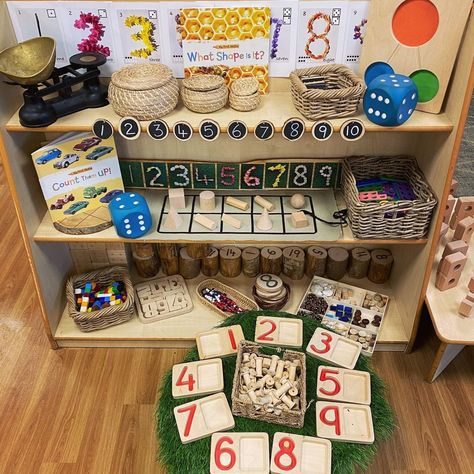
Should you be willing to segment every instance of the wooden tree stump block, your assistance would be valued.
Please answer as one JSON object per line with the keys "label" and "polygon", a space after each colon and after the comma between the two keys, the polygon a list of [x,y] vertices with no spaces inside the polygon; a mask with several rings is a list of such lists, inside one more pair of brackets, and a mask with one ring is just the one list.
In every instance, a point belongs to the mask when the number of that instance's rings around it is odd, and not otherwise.
{"label": "wooden tree stump block", "polygon": [[200,259],[205,258],[209,251],[209,245],[205,243],[194,243],[190,244],[187,244],[186,247],[188,254],[191,258]]}
{"label": "wooden tree stump block", "polygon": [[131,244],[132,256],[134,263],[138,273],[141,277],[148,278],[155,276],[159,271],[159,259],[157,253],[155,252],[154,245],[150,243],[138,243],[134,244]]}
{"label": "wooden tree stump block", "polygon": [[219,254],[219,261],[220,271],[222,276],[232,278],[237,277],[241,272],[241,268],[242,264],[241,259],[241,250],[234,246],[225,246],[220,249]]}
{"label": "wooden tree stump block", "polygon": [[218,273],[219,269],[219,254],[218,250],[214,247],[209,247],[207,255],[202,259],[202,266],[201,270],[203,274],[209,277],[214,276]]}
{"label": "wooden tree stump block", "polygon": [[245,276],[250,277],[256,277],[260,272],[260,249],[253,247],[246,247],[242,252],[242,270]]}
{"label": "wooden tree stump block", "polygon": [[325,248],[317,246],[310,246],[307,250],[306,270],[305,271],[306,275],[312,278],[314,276],[324,276],[326,269],[327,255],[327,251]]}
{"label": "wooden tree stump block", "polygon": [[261,273],[267,273],[277,275],[281,275],[282,268],[283,254],[281,249],[277,247],[264,247],[261,252]]}
{"label": "wooden tree stump block", "polygon": [[179,272],[179,267],[178,250],[176,244],[170,243],[159,243],[158,246],[158,251],[164,273],[168,276],[178,274]]}
{"label": "wooden tree stump block", "polygon": [[305,264],[305,253],[303,249],[299,247],[286,247],[283,251],[283,273],[289,277],[293,280],[298,280],[304,277]]}
{"label": "wooden tree stump block", "polygon": [[358,278],[358,279],[366,277],[368,272],[369,267],[371,258],[371,254],[366,248],[360,247],[356,247],[350,251],[350,261],[348,275],[353,278]]}
{"label": "wooden tree stump block", "polygon": [[328,250],[328,256],[326,268],[326,274],[329,279],[335,280],[339,280],[344,277],[348,266],[349,258],[349,254],[347,250],[341,247],[333,247]]}
{"label": "wooden tree stump block", "polygon": [[179,252],[179,273],[186,279],[191,279],[196,277],[200,274],[201,264],[201,260],[190,257],[186,247],[182,247]]}
{"label": "wooden tree stump block", "polygon": [[371,253],[371,260],[369,268],[368,275],[369,280],[375,283],[380,284],[384,283],[389,279],[394,259],[390,251],[386,249],[374,249]]}

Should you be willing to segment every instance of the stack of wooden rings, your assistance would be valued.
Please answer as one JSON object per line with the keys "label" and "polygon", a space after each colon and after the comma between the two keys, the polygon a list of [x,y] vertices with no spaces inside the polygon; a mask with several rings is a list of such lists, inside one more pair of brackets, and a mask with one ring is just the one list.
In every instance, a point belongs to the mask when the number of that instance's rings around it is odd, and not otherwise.
{"label": "stack of wooden rings", "polygon": [[233,81],[230,88],[230,92],[229,101],[232,108],[239,111],[250,111],[257,108],[261,101],[261,96],[259,92],[259,81],[254,77],[247,77],[245,78],[240,78]]}
{"label": "stack of wooden rings", "polygon": [[253,298],[261,309],[275,310],[279,310],[283,308],[289,300],[290,292],[290,286],[283,282],[281,278],[273,274],[261,274],[257,279],[253,289]]}

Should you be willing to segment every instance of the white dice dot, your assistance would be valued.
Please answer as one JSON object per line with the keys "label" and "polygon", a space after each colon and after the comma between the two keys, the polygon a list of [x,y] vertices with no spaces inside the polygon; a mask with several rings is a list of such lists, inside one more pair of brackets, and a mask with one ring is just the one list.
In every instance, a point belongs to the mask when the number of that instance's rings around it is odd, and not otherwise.
{"label": "white dice dot", "polygon": [[385,83],[386,81],[386,79],[381,79],[380,82]]}
{"label": "white dice dot", "polygon": [[126,233],[128,235],[132,234],[132,231],[131,230],[127,230]]}
{"label": "white dice dot", "polygon": [[118,207],[121,209],[123,209],[125,206],[123,204]]}
{"label": "white dice dot", "polygon": [[373,108],[369,108],[368,111],[369,114],[372,114],[374,112]]}
{"label": "white dice dot", "polygon": [[146,229],[146,227],[145,226],[141,226],[140,229],[141,231],[145,231]]}
{"label": "white dice dot", "polygon": [[139,223],[140,225],[144,225],[144,221],[142,220],[140,220]]}
{"label": "white dice dot", "polygon": [[139,220],[143,219],[143,215],[139,215],[138,218]]}
{"label": "white dice dot", "polygon": [[138,205],[139,203],[139,201],[134,201],[133,203],[134,205]]}
{"label": "white dice dot", "polygon": [[135,198],[135,194],[133,193],[132,192],[129,196],[133,198],[134,196]]}
{"label": "white dice dot", "polygon": [[395,78],[397,76],[393,75],[388,76],[391,78]]}
{"label": "white dice dot", "polygon": [[387,118],[387,114],[386,113],[382,113],[381,116],[382,119],[386,119]]}
{"label": "white dice dot", "polygon": [[392,79],[392,83],[397,83],[399,82],[395,79]]}
{"label": "white dice dot", "polygon": [[414,100],[416,96],[416,95],[414,92],[411,97],[412,100]]}
{"label": "white dice dot", "polygon": [[400,114],[399,116],[399,120],[402,120],[403,116],[403,114]]}
{"label": "white dice dot", "polygon": [[387,104],[391,103],[390,102],[390,99],[388,98],[387,98],[383,101]]}
{"label": "white dice dot", "polygon": [[379,97],[377,98],[379,102],[383,101],[383,97],[380,95],[381,96],[377,96]]}
{"label": "white dice dot", "polygon": [[409,109],[408,112],[408,114],[412,114],[413,113],[413,109]]}
{"label": "white dice dot", "polygon": [[118,197],[114,200],[118,202],[119,201],[121,201],[121,199],[122,198]]}
{"label": "white dice dot", "polygon": [[127,224],[130,222],[128,218],[126,219],[124,219],[124,223]]}
{"label": "white dice dot", "polygon": [[126,224],[125,227],[126,229],[130,229],[131,228],[130,224]]}
{"label": "white dice dot", "polygon": [[375,116],[378,116],[376,117],[380,116],[380,111],[376,110],[375,112]]}
{"label": "white dice dot", "polygon": [[403,99],[402,104],[403,105],[407,104],[406,103],[406,99]]}
{"label": "white dice dot", "polygon": [[402,81],[406,83],[410,82],[409,79],[405,79]]}
{"label": "white dice dot", "polygon": [[376,94],[374,93],[372,93],[370,97],[373,99],[377,98],[376,97]]}
{"label": "white dice dot", "polygon": [[394,87],[399,87],[401,86],[397,83],[398,84],[394,84],[393,83]]}

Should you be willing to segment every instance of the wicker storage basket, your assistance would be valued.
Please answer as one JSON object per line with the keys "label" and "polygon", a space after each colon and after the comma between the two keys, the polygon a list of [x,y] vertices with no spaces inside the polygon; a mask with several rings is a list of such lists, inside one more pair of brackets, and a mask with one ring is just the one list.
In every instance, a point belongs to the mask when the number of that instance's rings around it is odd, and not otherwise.
{"label": "wicker storage basket", "polygon": [[183,79],[182,84],[181,96],[184,104],[187,108],[195,112],[202,113],[208,113],[216,111],[222,108],[226,105],[228,98],[228,90],[223,78],[216,75],[194,75],[187,78]]}
{"label": "wicker storage basket", "polygon": [[162,64],[150,64],[146,63],[128,66],[113,73],[111,79],[108,92],[108,97],[116,113],[121,116],[132,116],[139,120],[153,120],[164,116],[172,111],[177,106],[179,95],[179,87],[177,79],[173,77],[171,69]]}
{"label": "wicker storage basket", "polygon": [[230,314],[220,310],[210,302],[202,296],[201,292],[205,287],[214,288],[226,294],[230,298],[236,302],[238,306],[247,311],[259,309],[257,304],[249,298],[236,290],[214,279],[206,279],[197,286],[196,291],[198,298],[200,302],[224,317],[230,316]]}
{"label": "wicker storage basket", "polygon": [[292,96],[294,105],[300,113],[309,119],[316,120],[322,118],[331,118],[342,117],[354,114],[357,110],[359,102],[365,90],[365,86],[362,80],[353,73],[348,67],[340,65],[327,65],[295,70],[290,75]]}
{"label": "wicker storage basket", "polygon": [[[381,157],[375,156],[371,157],[354,157],[344,160],[342,180],[342,191],[348,207],[348,214],[353,234],[357,238],[398,238],[412,239],[424,237],[428,230],[432,214],[437,202],[435,196],[420,170],[414,157],[406,156]],[[408,181],[417,199],[413,200],[405,200],[381,204],[371,202],[367,203],[359,201],[359,194],[356,184],[356,180],[379,177],[383,175],[398,178]]]}
{"label": "wicker storage basket", "polygon": [[259,83],[257,79],[253,77],[248,77],[246,78],[240,78],[233,81],[230,88],[229,103],[232,108],[239,111],[251,111],[258,107],[261,101],[261,96],[259,92]]}
{"label": "wicker storage basket", "polygon": [[[71,276],[68,280],[66,286],[66,296],[69,315],[74,321],[81,331],[85,332],[89,332],[120,324],[133,318],[134,314],[134,289],[126,268],[124,267],[115,266],[109,268],[98,270],[83,274]],[[82,313],[76,310],[76,304],[74,292],[75,288],[85,285],[88,282],[95,282],[105,286],[113,283],[115,281],[123,281],[127,295],[126,301],[119,305],[111,306],[97,311]]]}
{"label": "wicker storage basket", "polygon": [[288,426],[294,428],[302,428],[304,424],[304,420],[306,409],[306,359],[304,353],[291,350],[286,350],[282,353],[278,354],[281,359],[294,361],[296,359],[300,360],[300,365],[297,369],[300,382],[299,391],[300,401],[300,405],[299,409],[292,409],[288,411],[284,411],[280,414],[268,413],[262,410],[256,410],[253,403],[246,401],[242,401],[240,395],[240,387],[241,381],[240,372],[242,364],[243,352],[254,353],[258,356],[271,354],[272,352],[263,353],[266,349],[275,353],[275,349],[265,348],[253,342],[244,340],[240,342],[233,382],[232,393],[232,413],[237,416]]}

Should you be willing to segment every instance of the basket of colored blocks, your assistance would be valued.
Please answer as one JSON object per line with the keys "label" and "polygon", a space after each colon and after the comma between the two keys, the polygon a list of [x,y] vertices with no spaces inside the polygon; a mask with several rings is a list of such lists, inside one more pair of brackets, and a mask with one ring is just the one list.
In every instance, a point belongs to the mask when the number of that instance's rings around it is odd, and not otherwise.
{"label": "basket of colored blocks", "polygon": [[133,318],[135,313],[134,306],[134,290],[126,267],[113,266],[108,268],[72,276],[68,280],[66,286],[66,296],[69,314],[81,331],[90,332],[123,323]]}
{"label": "basket of colored blocks", "polygon": [[370,156],[348,157],[344,162],[341,185],[342,192],[348,208],[348,215],[352,232],[356,238],[363,239],[381,238],[388,239],[410,239],[423,238],[428,231],[434,209],[437,203],[435,196],[418,166],[415,158],[410,156]]}

